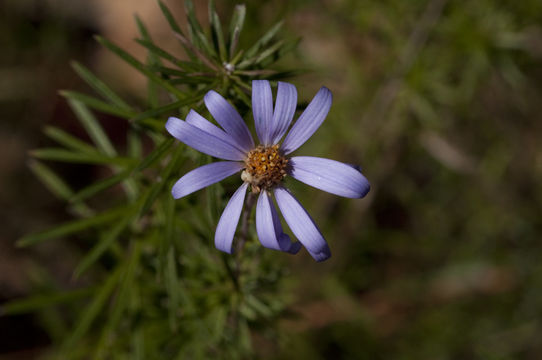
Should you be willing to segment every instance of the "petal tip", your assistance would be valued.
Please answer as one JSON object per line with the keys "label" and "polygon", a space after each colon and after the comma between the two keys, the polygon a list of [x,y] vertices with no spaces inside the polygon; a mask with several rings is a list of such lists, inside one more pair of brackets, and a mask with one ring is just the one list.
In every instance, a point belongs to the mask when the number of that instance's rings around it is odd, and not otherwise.
{"label": "petal tip", "polygon": [[175,188],[175,185],[171,190],[172,197],[177,200],[183,197],[181,196],[183,195],[179,195],[179,191]]}
{"label": "petal tip", "polygon": [[369,192],[371,188],[370,184],[368,182],[367,184],[362,191],[359,197],[360,198],[364,198]]}

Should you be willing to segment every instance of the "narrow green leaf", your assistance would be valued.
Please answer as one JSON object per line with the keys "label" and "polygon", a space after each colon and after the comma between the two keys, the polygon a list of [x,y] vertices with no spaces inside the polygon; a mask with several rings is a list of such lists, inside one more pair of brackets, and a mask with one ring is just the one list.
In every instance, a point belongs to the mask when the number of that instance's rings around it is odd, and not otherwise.
{"label": "narrow green leaf", "polygon": [[277,42],[273,45],[267,49],[262,52],[261,53],[256,59],[255,63],[258,64],[276,52],[278,52],[282,47],[285,43],[286,42],[282,40]]}
{"label": "narrow green leaf", "polygon": [[98,78],[88,69],[81,64],[75,61],[71,63],[71,64],[74,69],[84,81],[92,87],[96,91],[106,99],[110,101],[111,103],[124,110],[130,111],[131,107],[119,96],[112,90],[102,81]]}
{"label": "narrow green leaf", "polygon": [[60,144],[77,151],[85,153],[91,153],[95,154],[99,151],[91,145],[58,128],[51,126],[46,126],[44,130],[45,134],[52,139],[56,141]]}
{"label": "narrow green leaf", "polygon": [[248,294],[244,299],[248,305],[252,308],[262,316],[267,317],[271,317],[272,313],[271,309],[265,304],[258,299],[253,295],[252,294]]}
{"label": "narrow green leaf", "polygon": [[94,116],[91,111],[89,111],[85,104],[77,100],[73,99],[69,99],[68,102],[70,106],[93,141],[104,154],[111,156],[115,156],[117,153],[98,121]]}
{"label": "narrow green leaf", "polygon": [[[170,11],[164,3],[160,0],[158,2],[162,12],[163,13],[171,28],[174,32],[180,34],[184,36],[184,35],[180,27],[177,23]],[[196,59],[195,55],[190,48],[185,45],[183,42],[182,45],[185,50],[187,54],[193,61]]]}
{"label": "narrow green leaf", "polygon": [[58,238],[82,231],[95,226],[112,221],[125,213],[127,209],[126,206],[122,206],[108,210],[88,218],[80,219],[68,222],[47,230],[27,235],[23,237],[16,242],[16,246],[21,247],[29,246],[46,240]]}
{"label": "narrow green leaf", "polygon": [[[152,81],[148,81],[148,99],[150,106],[154,108],[158,106],[158,91],[156,83]],[[143,39],[152,44],[152,40],[148,31],[144,24],[139,17],[140,16],[135,15],[135,18],[138,29]],[[160,59],[154,52],[148,51],[147,64],[149,67],[161,65]]]}
{"label": "narrow green leaf", "polygon": [[[218,223],[218,218],[222,209],[218,207],[222,205],[221,203],[222,195],[222,186],[217,183],[212,186],[208,187],[206,193],[206,207],[208,218],[211,223]],[[200,164],[202,165],[210,163],[212,160],[210,156],[208,156],[204,164]]]}
{"label": "narrow green leaf", "polygon": [[105,190],[121,182],[130,176],[132,172],[132,169],[128,169],[123,171],[122,171],[117,174],[97,182],[90,185],[79,191],[69,199],[71,203],[72,202],[79,202],[89,198],[95,195],[100,192]]}
{"label": "narrow green leaf", "polygon": [[214,48],[210,45],[205,34],[203,32],[199,32],[195,35],[197,36],[200,43],[201,43],[203,47],[202,50],[207,53],[206,54],[208,58],[213,58],[217,57],[217,53]]}
{"label": "narrow green leaf", "polygon": [[141,249],[141,242],[134,241],[129,257],[125,262],[124,268],[120,282],[120,288],[116,296],[114,304],[112,308],[110,316],[108,316],[107,321],[102,331],[98,344],[94,353],[94,359],[99,360],[103,359],[107,357],[105,352],[107,348],[107,343],[110,339],[110,335],[114,332],[126,308],[128,307],[135,284],[136,272],[138,266]]}
{"label": "narrow green leaf", "polygon": [[281,20],[276,24],[256,42],[246,53],[246,58],[251,58],[255,56],[259,53],[261,48],[265,46],[270,42],[280,29],[283,25],[283,21]]}
{"label": "narrow green leaf", "polygon": [[193,85],[198,85],[205,82],[207,82],[211,79],[209,77],[189,76],[183,76],[185,77],[180,77],[169,81],[173,84],[184,85],[188,84]]}
{"label": "narrow green leaf", "polygon": [[160,0],[158,2],[159,6],[170,26],[175,32],[182,33],[180,26],[177,23],[167,6]]}
{"label": "narrow green leaf", "polygon": [[67,199],[72,196],[73,192],[69,186],[57,175],[53,172],[50,168],[38,161],[33,160],[29,164],[29,166],[32,171],[43,183],[53,194],[62,199]]}
{"label": "narrow green leaf", "polygon": [[188,27],[190,38],[193,44],[194,44],[202,50],[206,50],[210,47],[206,39],[201,26],[196,16],[193,2],[190,0],[185,0],[185,12],[187,16],[188,20]]}
{"label": "narrow green leaf", "polygon": [[[55,196],[63,200],[68,200],[73,194],[73,190],[54,172],[48,167],[42,163],[36,160],[32,160],[29,164],[30,169],[49,190]],[[84,203],[74,204],[73,209],[74,213],[80,216],[89,216],[92,214],[92,210]]]}
{"label": "narrow green leaf", "polygon": [[215,8],[214,0],[209,0],[209,4],[208,6],[209,10],[209,14],[208,14],[211,27],[212,36],[216,51],[217,51],[222,62],[226,62],[227,56],[224,36],[221,23]]}
{"label": "narrow green leaf", "polygon": [[124,118],[129,118],[133,116],[135,112],[123,108],[119,108],[118,106],[107,103],[103,101],[87,95],[73,91],[63,90],[59,92],[59,93],[66,98],[76,100],[81,102],[88,106],[101,112]]}
{"label": "narrow green leaf", "polygon": [[179,293],[181,290],[180,282],[179,282],[177,273],[175,255],[174,248],[170,246],[167,256],[166,260],[167,264],[166,269],[166,289],[168,294],[169,304],[168,314],[169,324],[172,331],[174,331],[177,327],[177,322],[178,314],[180,306],[180,297]]}
{"label": "narrow green leaf", "polygon": [[144,39],[148,41],[151,41],[149,32],[139,16],[136,13],[134,16],[138,30],[143,38]]}
{"label": "narrow green leaf", "polygon": [[[140,135],[136,126],[128,130],[127,141],[127,152],[129,157],[138,160],[142,158],[142,145]],[[135,179],[131,177],[127,178],[123,181],[123,186],[128,197],[133,202],[137,197],[139,192],[139,188],[138,184]],[[117,167],[118,168],[112,169],[117,173],[121,172],[125,169]],[[135,166],[136,165],[131,166],[132,171]],[[132,174],[130,171],[130,175]]]}
{"label": "narrow green leaf", "polygon": [[230,40],[229,53],[229,59],[228,63],[234,65],[235,65],[234,61],[237,56],[235,53],[236,50],[238,45],[241,29],[238,27],[236,27],[233,32],[231,42]]}
{"label": "narrow green leaf", "polygon": [[162,74],[167,75],[183,77],[187,77],[190,75],[186,71],[165,66],[159,66],[157,67],[153,67],[153,71],[154,70]]}
{"label": "narrow green leaf", "polygon": [[228,311],[224,306],[220,306],[215,308],[210,315],[211,319],[210,323],[212,324],[211,331],[213,340],[216,342],[220,341],[220,339],[224,337],[225,329],[227,325],[228,315]]}
{"label": "narrow green leaf", "polygon": [[72,163],[93,164],[104,164],[127,165],[134,163],[134,159],[123,157],[111,157],[102,154],[78,153],[72,151],[59,148],[45,148],[41,149],[37,149],[30,151],[30,154],[35,157],[41,159]]}
{"label": "narrow green leaf", "polygon": [[[215,63],[212,62],[208,57],[210,54],[205,55],[191,42],[183,35],[179,33],[174,33],[174,36],[179,39],[182,43],[184,45],[189,48],[195,54],[196,58],[200,60],[203,64],[207,66],[207,67],[216,71],[218,70],[218,68]],[[203,33],[202,36],[204,36]]]}
{"label": "narrow green leaf", "polygon": [[133,354],[133,360],[143,360],[147,359],[145,352],[145,347],[146,343],[145,336],[144,332],[142,328],[138,327],[135,330],[132,335],[131,343],[131,347]]}
{"label": "narrow green leaf", "polygon": [[250,329],[247,320],[243,318],[240,318],[239,321],[239,340],[238,338],[240,348],[245,354],[249,354],[252,353],[252,339]]}
{"label": "narrow green leaf", "polygon": [[34,312],[41,309],[63,303],[70,302],[87,297],[95,291],[95,288],[87,288],[53,293],[49,294],[43,294],[35,295],[21,299],[17,299],[7,302],[0,306],[0,315],[14,315]]}
{"label": "narrow green leaf", "polygon": [[133,218],[133,214],[125,214],[123,218],[119,221],[101,237],[100,241],[87,253],[77,266],[74,271],[74,278],[78,278],[93,264],[106,252],[120,235],[125,228],[132,222]]}
{"label": "narrow green leaf", "polygon": [[[103,308],[111,295],[119,279],[122,268],[120,265],[107,278],[89,305],[81,312],[81,316],[76,322],[76,326],[70,337],[66,339],[65,343],[62,346],[61,351],[65,354],[69,354],[72,348],[77,345],[78,341],[83,338],[88,331],[98,315],[102,312]],[[65,358],[65,356],[61,356],[61,358]]]}
{"label": "narrow green leaf", "polygon": [[303,69],[294,69],[296,70],[283,71],[277,72],[273,74],[268,75],[267,78],[269,80],[280,79],[291,78],[302,75],[306,74],[310,71],[309,70]]}
{"label": "narrow green leaf", "polygon": [[127,138],[128,150],[128,154],[131,158],[140,159],[142,156],[142,146],[141,139],[140,135],[137,130],[131,128],[128,132]]}
{"label": "narrow green leaf", "polygon": [[136,42],[146,48],[149,52],[154,54],[168,61],[174,65],[179,66],[177,67],[182,68],[186,65],[184,62],[176,58],[175,56],[151,42],[145,39],[136,39]]}
{"label": "narrow green leaf", "polygon": [[165,80],[161,78],[148,69],[146,65],[145,65],[123,50],[116,45],[102,37],[96,35],[96,40],[105,47],[111,51],[131,65],[150,79],[167,90],[173,95],[180,99],[184,98],[185,94],[175,87],[170,84]]}
{"label": "narrow green leaf", "polygon": [[280,58],[296,49],[299,44],[300,43],[302,38],[300,37],[296,37],[296,38],[285,41],[278,51],[277,58]]}
{"label": "narrow green leaf", "polygon": [[256,56],[242,61],[242,62],[238,64],[237,68],[242,69],[254,64],[258,64],[276,52],[280,50],[280,48],[286,43],[282,40],[277,42],[270,47],[260,53]]}
{"label": "narrow green leaf", "polygon": [[230,64],[235,66],[243,57],[244,55],[244,49],[242,49],[231,59]]}
{"label": "narrow green leaf", "polygon": [[182,157],[183,147],[178,147],[173,153],[172,157],[167,165],[164,169],[161,174],[161,179],[155,182],[148,191],[148,195],[145,200],[139,212],[140,216],[146,213],[152,206],[157,198],[161,193],[166,183],[168,183],[169,178],[173,170],[180,167],[182,162],[186,159]]}
{"label": "narrow green leaf", "polygon": [[[131,121],[137,123],[144,119],[153,118],[164,114],[171,111],[176,110],[184,106],[191,105],[196,103],[202,99],[202,95],[197,95],[197,96],[182,100],[177,101],[157,108],[146,111],[134,117]],[[162,125],[165,126],[165,120]]]}
{"label": "narrow green leaf", "polygon": [[147,130],[150,137],[154,139],[159,138],[160,140],[163,136],[160,134],[163,133],[165,123],[164,120],[161,120],[148,118],[148,119],[139,120],[135,126],[134,127],[139,129],[140,128]]}
{"label": "narrow green leaf", "polygon": [[230,59],[234,57],[235,53],[238,43],[240,33],[243,29],[246,13],[246,7],[243,3],[235,6],[234,10],[230,24],[229,31],[230,36],[229,45],[229,55]]}
{"label": "narrow green leaf", "polygon": [[64,307],[59,306],[55,307],[49,308],[36,312],[38,313],[36,315],[41,326],[45,331],[53,343],[59,343],[68,336],[68,332],[72,330],[67,327],[69,327],[68,322],[65,316],[66,311]]}
{"label": "narrow green leaf", "polygon": [[246,95],[240,87],[239,84],[239,82],[236,82],[236,83],[232,88],[242,102],[249,107],[251,107],[252,106],[250,98]]}

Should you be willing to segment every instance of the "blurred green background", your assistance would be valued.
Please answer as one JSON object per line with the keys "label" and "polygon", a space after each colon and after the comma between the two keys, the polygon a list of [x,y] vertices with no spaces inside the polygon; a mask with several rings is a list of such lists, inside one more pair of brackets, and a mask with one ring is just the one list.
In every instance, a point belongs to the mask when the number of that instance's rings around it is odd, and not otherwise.
{"label": "blurred green background", "polygon": [[[268,1],[247,1],[246,43],[250,43],[276,20],[285,19],[284,37],[302,36],[300,46],[284,65],[313,70],[292,80],[297,85],[300,100],[308,101],[322,84],[333,90],[334,103],[326,122],[298,154],[321,156],[361,165],[373,188],[364,200],[343,199],[288,181],[316,221],[332,247],[333,258],[318,265],[304,252],[292,258],[277,254],[287,269],[291,316],[279,322],[280,343],[274,343],[255,332],[252,339],[258,358],[370,359],[542,359],[542,131],[542,4],[540,0],[503,1],[415,0]],[[87,65],[133,103],[144,97],[144,79],[98,46],[91,36],[99,33],[141,58],[146,52],[132,40],[138,35],[132,14],[139,14],[158,43],[176,53],[180,53],[154,0],[121,1],[5,0],[0,3],[0,203],[0,301],[5,301],[35,293],[45,279],[62,287],[72,287],[71,273],[76,261],[75,245],[67,239],[22,251],[12,245],[22,235],[69,218],[63,203],[54,199],[27,169],[28,150],[48,143],[41,130],[45,124],[53,124],[85,137],[58,91],[66,88],[88,91],[68,64],[73,58]],[[46,316],[0,316],[0,359],[34,359],[51,343],[45,329]],[[53,164],[77,189],[100,176],[100,168]],[[125,142],[126,123],[103,115],[102,122],[114,141]],[[235,1],[216,1],[220,14],[228,18]],[[182,1],[164,1],[182,20]],[[206,1],[196,2],[202,22],[206,21]]]}

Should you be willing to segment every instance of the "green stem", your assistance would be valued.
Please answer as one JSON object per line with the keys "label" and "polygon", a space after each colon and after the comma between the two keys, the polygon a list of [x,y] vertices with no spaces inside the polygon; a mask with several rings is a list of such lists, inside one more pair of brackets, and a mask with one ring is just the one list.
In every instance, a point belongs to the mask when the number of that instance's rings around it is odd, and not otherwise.
{"label": "green stem", "polygon": [[249,220],[251,213],[256,201],[256,195],[252,192],[248,194],[241,220],[241,230],[238,242],[237,242],[235,254],[235,268],[234,270],[235,282],[239,284],[239,278],[241,274],[241,255],[243,251],[245,243],[248,239]]}

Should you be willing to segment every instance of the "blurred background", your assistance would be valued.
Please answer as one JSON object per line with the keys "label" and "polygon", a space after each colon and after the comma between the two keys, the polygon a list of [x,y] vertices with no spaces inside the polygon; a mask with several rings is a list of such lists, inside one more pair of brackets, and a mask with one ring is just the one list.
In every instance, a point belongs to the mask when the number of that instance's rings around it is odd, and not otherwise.
{"label": "blurred background", "polygon": [[[542,359],[542,111],[542,2],[538,0],[507,1],[503,0],[389,0],[247,1],[246,43],[250,42],[276,21],[285,19],[284,37],[303,37],[295,54],[285,60],[285,65],[312,70],[292,80],[298,88],[300,100],[309,101],[322,84],[334,93],[334,103],[325,124],[297,154],[321,156],[361,165],[373,188],[364,200],[343,199],[288,181],[331,244],[333,258],[317,265],[306,253],[285,259],[292,316],[279,322],[280,345],[254,333],[253,342],[258,358],[365,359]],[[66,289],[74,285],[71,277],[77,253],[69,238],[20,251],[13,243],[24,234],[70,218],[65,203],[55,199],[28,169],[28,150],[48,144],[41,128],[53,124],[81,137],[86,136],[58,91],[64,89],[89,90],[69,66],[71,59],[85,64],[133,104],[145,96],[144,78],[102,48],[93,39],[94,33],[102,35],[142,59],[146,50],[132,41],[138,35],[133,16],[136,12],[147,25],[155,41],[176,55],[181,53],[155,1],[3,0],[0,4],[0,219],[0,302],[36,293],[45,281]],[[44,315],[0,316],[0,359],[35,359],[52,343]],[[59,164],[50,164],[77,189],[100,177],[100,168]],[[125,143],[126,122],[103,115],[100,120],[116,144]],[[216,1],[220,15],[228,19],[235,1]],[[165,1],[178,19],[183,20],[182,1]],[[206,22],[206,1],[195,2],[202,22]]]}

